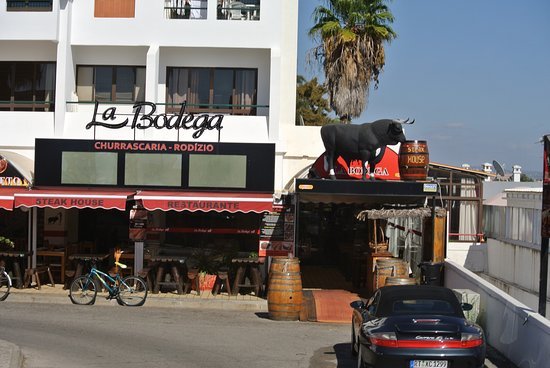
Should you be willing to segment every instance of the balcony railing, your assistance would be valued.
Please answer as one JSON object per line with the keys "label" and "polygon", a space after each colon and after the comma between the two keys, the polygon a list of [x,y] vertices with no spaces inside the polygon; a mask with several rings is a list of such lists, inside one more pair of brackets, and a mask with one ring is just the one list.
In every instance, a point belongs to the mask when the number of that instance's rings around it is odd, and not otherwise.
{"label": "balcony railing", "polygon": [[53,5],[53,0],[7,0],[7,11],[52,11]]}
{"label": "balcony railing", "polygon": [[27,111],[50,112],[55,112],[55,103],[52,101],[0,101],[0,112],[5,111]]}
{"label": "balcony railing", "polygon": [[164,8],[165,12],[166,19],[207,19],[207,11],[206,2],[187,2],[184,0],[173,0],[168,2]]}
{"label": "balcony railing", "polygon": [[[216,19],[221,20],[260,20],[260,4],[259,0],[250,0],[236,1],[225,0],[218,3]],[[207,19],[207,1],[193,0],[188,2],[185,0],[166,0],[164,9],[166,19]]]}
{"label": "balcony railing", "polygon": [[[186,106],[185,113],[201,113],[222,114],[233,115],[256,116],[258,115],[258,110],[265,112],[269,109],[269,105],[256,105],[234,104],[197,104],[187,103]],[[171,103],[154,103],[158,107],[165,106],[166,113],[178,113],[181,108],[181,104]],[[74,108],[79,105],[90,105],[96,103],[93,101],[67,101],[68,109],[70,111],[75,111]],[[133,105],[138,102],[103,101],[99,101],[101,105]],[[260,115],[264,116],[261,112]]]}

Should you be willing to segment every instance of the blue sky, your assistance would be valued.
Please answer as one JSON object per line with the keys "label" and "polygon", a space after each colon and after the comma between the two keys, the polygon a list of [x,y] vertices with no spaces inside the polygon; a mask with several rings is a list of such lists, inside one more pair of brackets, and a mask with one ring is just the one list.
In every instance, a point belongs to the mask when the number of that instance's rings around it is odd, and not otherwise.
{"label": "blue sky", "polygon": [[[379,89],[371,91],[367,107],[360,118],[354,119],[354,123],[370,122],[382,118],[416,118],[415,124],[406,128],[407,139],[427,140],[431,161],[453,165],[469,164],[474,168],[480,168],[482,163],[497,160],[503,165],[506,172],[511,172],[513,165],[518,164],[526,171],[542,171],[543,146],[538,142],[543,135],[550,134],[550,0],[394,0],[387,3],[395,17],[393,28],[399,36],[386,47],[386,65],[380,77]],[[298,73],[309,79],[315,76],[322,80],[323,70],[306,62],[306,52],[315,45],[307,34],[312,22],[312,10],[325,0],[299,0],[298,57]]]}

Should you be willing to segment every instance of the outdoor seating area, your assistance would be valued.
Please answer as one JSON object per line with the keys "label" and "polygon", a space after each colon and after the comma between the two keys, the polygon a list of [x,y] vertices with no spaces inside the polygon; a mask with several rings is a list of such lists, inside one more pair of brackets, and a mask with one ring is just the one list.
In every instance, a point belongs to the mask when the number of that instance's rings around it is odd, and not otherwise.
{"label": "outdoor seating area", "polygon": [[[246,295],[257,297],[265,296],[265,285],[260,268],[263,264],[263,258],[258,258],[256,254],[219,249],[184,247],[167,244],[146,247],[143,256],[143,268],[135,270],[135,256],[133,247],[123,247],[119,262],[127,266],[125,268],[117,267],[116,271],[125,276],[136,274],[145,280],[152,294],[189,295],[204,297],[236,297]],[[30,268],[28,261],[33,257],[31,252],[11,250],[0,250],[0,260],[12,277],[15,288],[26,288],[40,290],[46,285],[53,288],[57,284],[62,284],[61,289],[68,289],[74,279],[88,272],[92,266],[109,273],[115,273],[114,262],[116,248],[105,251],[97,251],[102,248],[91,242],[81,242],[64,245],[51,245],[48,241],[44,241],[41,247],[36,249],[36,265]]]}

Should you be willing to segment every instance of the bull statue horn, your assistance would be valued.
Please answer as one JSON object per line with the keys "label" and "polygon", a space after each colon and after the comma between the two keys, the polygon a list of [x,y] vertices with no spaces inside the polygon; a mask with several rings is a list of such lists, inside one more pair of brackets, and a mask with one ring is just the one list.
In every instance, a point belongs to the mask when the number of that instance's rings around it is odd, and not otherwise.
{"label": "bull statue horn", "polygon": [[402,124],[414,124],[415,120],[414,118],[411,122],[409,118],[408,118],[404,120],[400,119],[395,119],[396,122]]}

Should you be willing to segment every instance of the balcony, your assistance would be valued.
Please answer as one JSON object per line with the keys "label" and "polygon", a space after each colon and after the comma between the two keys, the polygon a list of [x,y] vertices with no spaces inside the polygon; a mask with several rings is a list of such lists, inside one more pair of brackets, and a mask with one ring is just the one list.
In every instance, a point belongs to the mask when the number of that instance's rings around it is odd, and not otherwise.
{"label": "balcony", "polygon": [[[260,20],[260,0],[244,0],[240,1],[230,0],[219,0],[217,4],[216,19],[221,20]],[[165,19],[207,19],[208,4],[208,0],[165,0]]]}
{"label": "balcony", "polygon": [[52,11],[53,7],[53,0],[7,0],[7,11],[23,11],[27,12]]}

